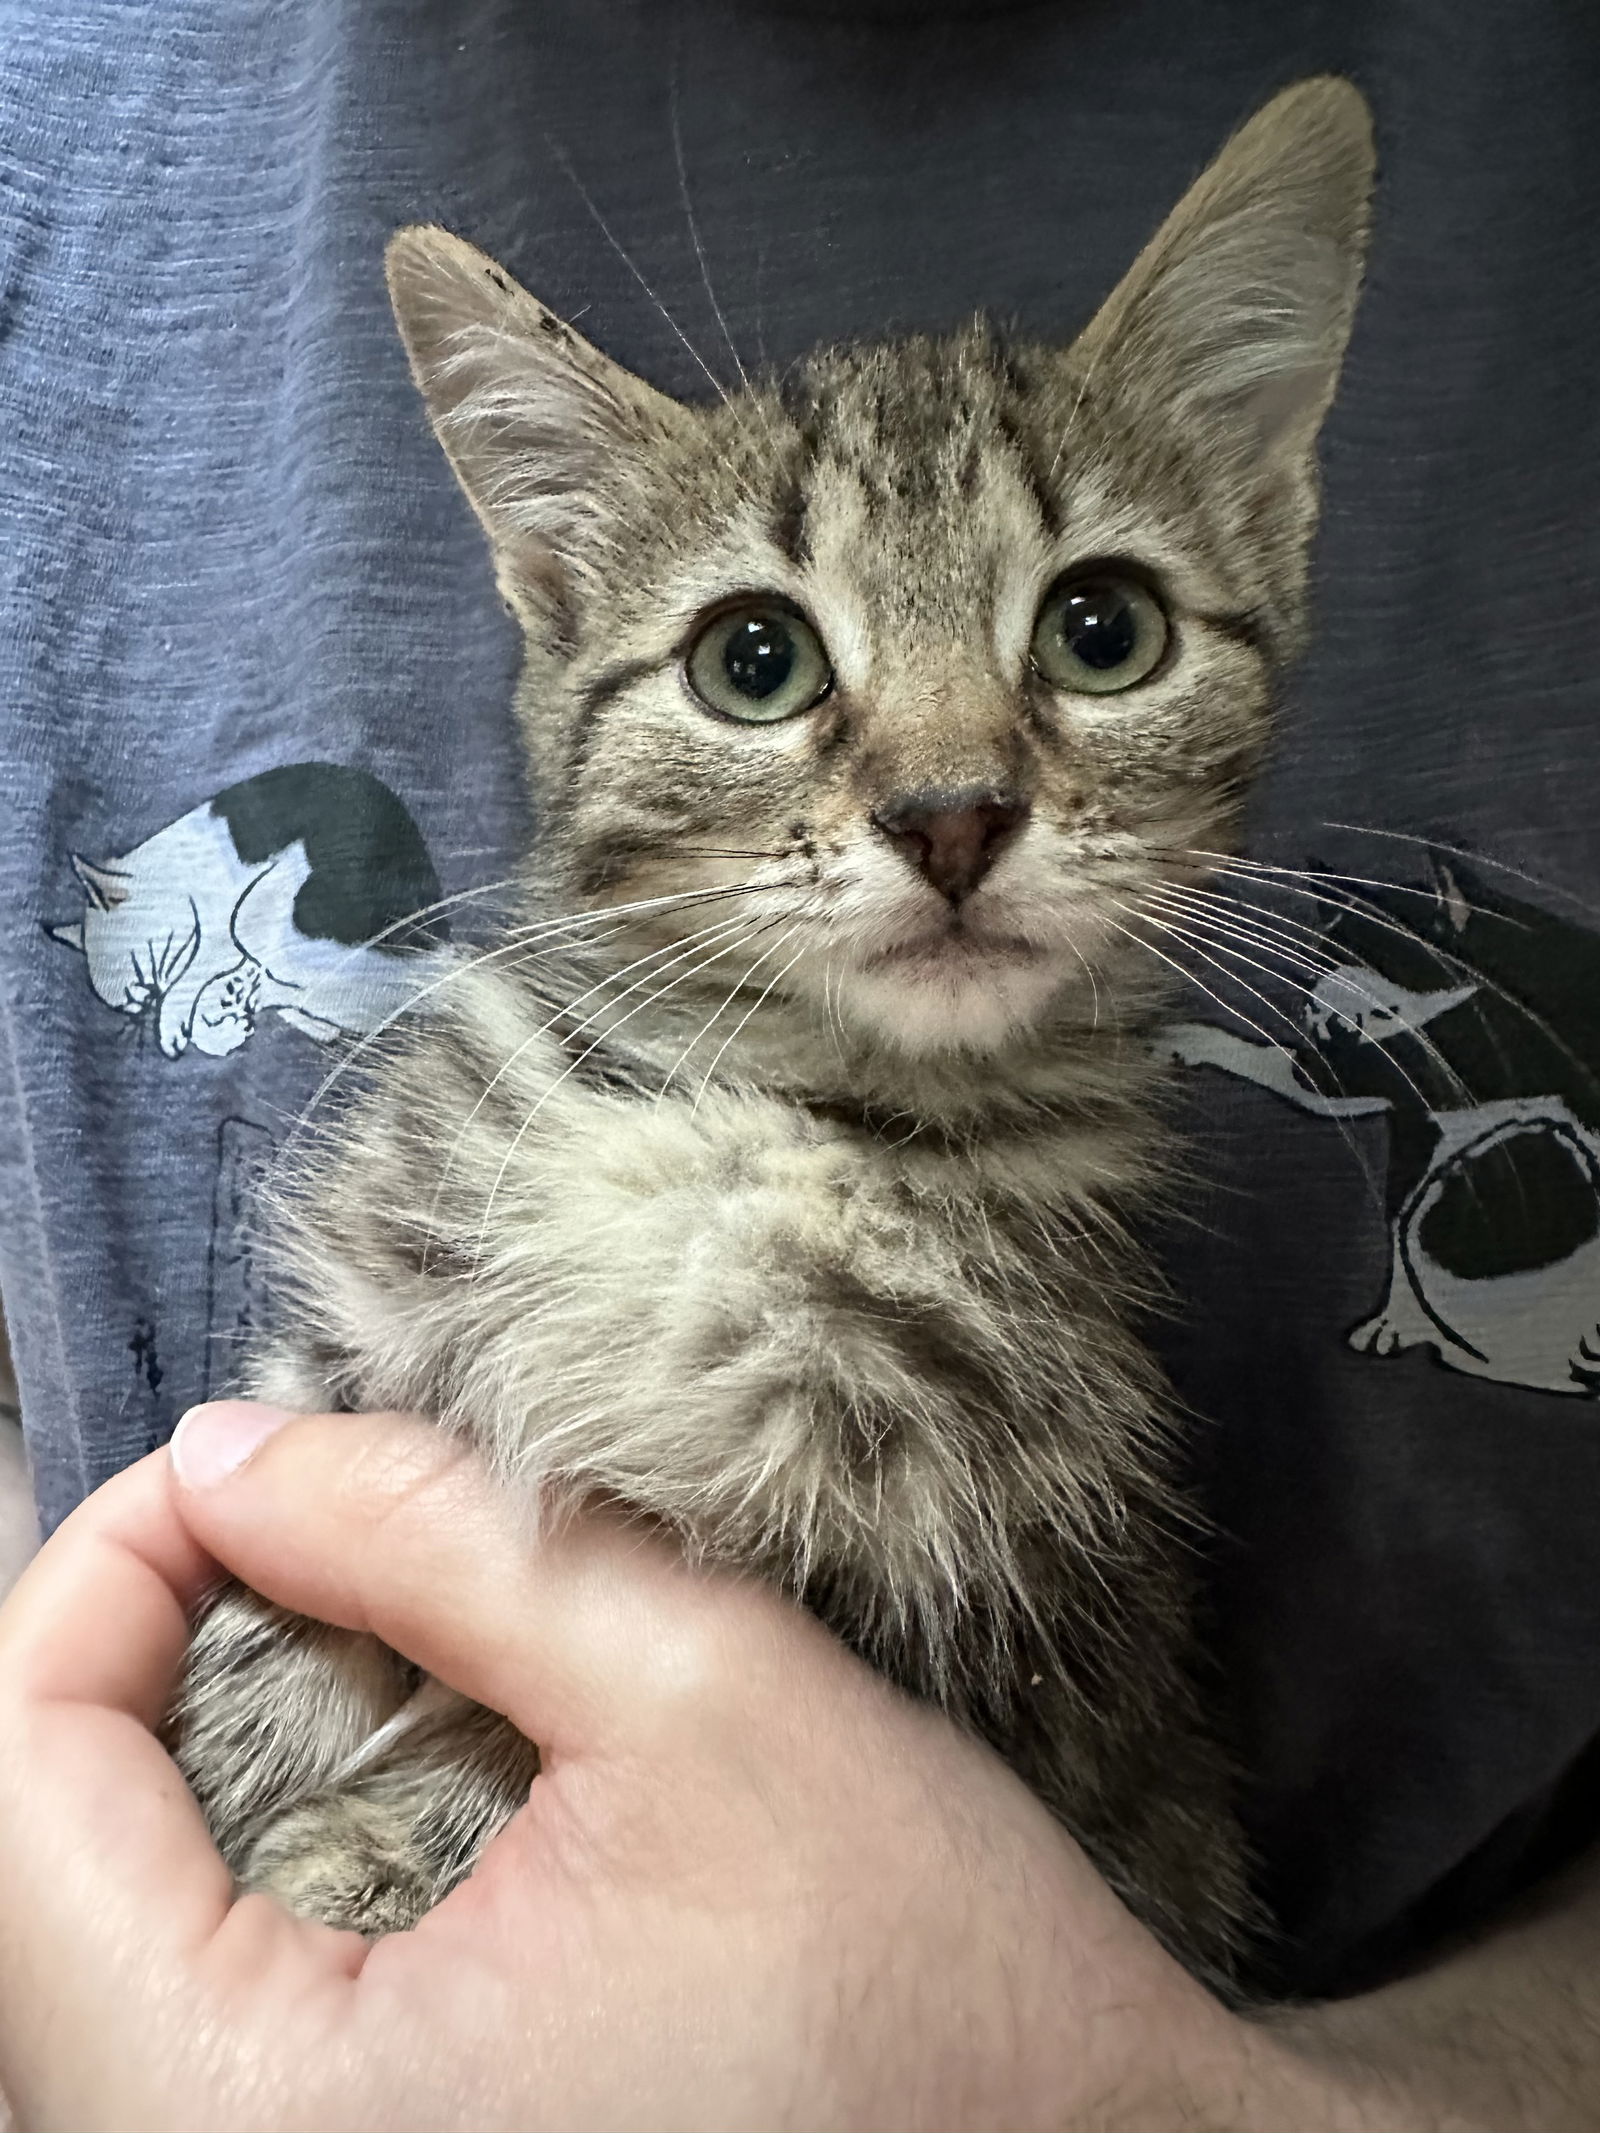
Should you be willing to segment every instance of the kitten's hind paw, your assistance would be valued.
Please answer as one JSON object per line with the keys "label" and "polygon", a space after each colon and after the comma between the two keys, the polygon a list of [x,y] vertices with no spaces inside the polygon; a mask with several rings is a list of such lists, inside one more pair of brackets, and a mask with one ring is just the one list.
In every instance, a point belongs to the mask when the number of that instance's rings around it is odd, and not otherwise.
{"label": "kitten's hind paw", "polygon": [[423,1691],[348,1761],[337,1781],[275,1816],[256,1831],[237,1870],[243,1887],[271,1893],[298,1915],[373,1936],[406,1930],[466,1877],[486,1844],[526,1800],[538,1764],[537,1751],[499,1716],[449,1693]]}
{"label": "kitten's hind paw", "polygon": [[295,1915],[337,1927],[352,1929],[370,1938],[410,1929],[439,1895],[437,1869],[415,1848],[412,1820],[386,1805],[347,1794],[323,1794],[288,1811],[256,1837],[238,1877],[246,1890],[272,1894]]}

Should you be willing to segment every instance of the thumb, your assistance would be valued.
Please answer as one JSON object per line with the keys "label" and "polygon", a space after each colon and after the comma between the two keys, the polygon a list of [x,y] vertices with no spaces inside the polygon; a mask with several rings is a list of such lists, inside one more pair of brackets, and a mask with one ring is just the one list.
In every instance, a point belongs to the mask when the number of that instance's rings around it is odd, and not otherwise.
{"label": "thumb", "polygon": [[142,2085],[153,2069],[203,2060],[195,2040],[219,2019],[208,1976],[293,1979],[303,2002],[351,1974],[353,1938],[306,1925],[256,1898],[235,1906],[231,1881],[192,1797],[153,1734],[169,1702],[189,1633],[189,1614],[216,1572],[177,1514],[166,1456],[156,1453],[103,1486],[46,1542],[0,1611],[0,2076],[25,2123],[106,2125],[105,2096],[118,2096],[117,2126],[148,2125]]}
{"label": "thumb", "polygon": [[690,1711],[703,1724],[709,1704],[735,1696],[746,1716],[772,1665],[773,1617],[794,1612],[766,1590],[692,1572],[663,1533],[611,1511],[542,1519],[529,1490],[495,1479],[464,1441],[418,1419],[392,1414],[298,1416],[242,1403],[217,1403],[186,1414],[171,1444],[178,1511],[199,1545],[252,1588],[285,1607],[346,1628],[369,1632],[459,1692],[501,1713],[539,1745],[547,1767],[565,1753],[653,1752]]}

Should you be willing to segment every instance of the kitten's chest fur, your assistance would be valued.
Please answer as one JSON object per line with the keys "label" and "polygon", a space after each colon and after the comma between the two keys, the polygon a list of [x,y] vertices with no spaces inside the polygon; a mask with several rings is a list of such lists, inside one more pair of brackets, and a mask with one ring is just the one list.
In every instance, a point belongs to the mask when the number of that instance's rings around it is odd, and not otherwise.
{"label": "kitten's chest fur", "polygon": [[405,1040],[287,1198],[288,1325],[257,1389],[299,1403],[415,1408],[473,1437],[514,1485],[560,1497],[609,1496],[668,1521],[696,1555],[753,1569],[800,1596],[865,1657],[913,1692],[933,1696],[992,1740],[1175,1946],[1204,1968],[1245,1908],[1223,1764],[1201,1722],[1189,1664],[1189,1574],[1167,1462],[1159,1376],[1123,1323],[1141,1275],[1116,1209],[1148,1170],[1157,1138],[1127,1045],[1052,1061],[1031,1086],[997,1087],[959,1118],[885,1108],[846,1089],[662,1082],[678,1044],[564,1045],[543,1000],[487,965],[457,980],[448,1012]]}
{"label": "kitten's chest fur", "polygon": [[1059,1059],[1012,1087],[942,1087],[928,1106],[889,1108],[842,1073],[794,1061],[777,1089],[742,1076],[667,1078],[679,1048],[668,1031],[613,1043],[566,1035],[541,995],[485,966],[458,978],[448,1011],[399,1049],[291,1202],[290,1249],[297,1301],[293,1349],[322,1392],[354,1405],[415,1407],[473,1435],[510,1476],[576,1493],[608,1493],[670,1521],[696,1552],[758,1568],[809,1599],[851,1640],[910,1685],[960,1701],[1001,1690],[1035,1643],[1053,1641],[1067,1584],[1080,1615],[1103,1613],[1106,1567],[1150,1546],[1129,1534],[1162,1500],[1158,1381],[1121,1321],[1140,1274],[1119,1219],[1158,1139],[1126,1058]]}

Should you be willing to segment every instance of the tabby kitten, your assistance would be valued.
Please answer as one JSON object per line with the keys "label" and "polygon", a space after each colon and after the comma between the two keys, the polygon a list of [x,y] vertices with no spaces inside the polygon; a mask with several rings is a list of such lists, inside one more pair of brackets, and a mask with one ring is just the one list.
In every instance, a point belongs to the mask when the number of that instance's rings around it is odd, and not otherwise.
{"label": "tabby kitten", "polygon": [[[1151,1031],[1172,975],[1142,929],[1143,900],[1228,845],[1302,616],[1319,427],[1334,391],[1360,281],[1373,165],[1368,112],[1349,83],[1319,78],[1271,101],[1195,184],[1084,333],[1064,352],[984,330],[824,353],[710,407],[679,405],[614,365],[474,249],[436,228],[403,230],[389,247],[389,285],[416,379],[527,638],[519,705],[541,809],[518,922],[395,1036],[342,1124],[288,1189],[283,1234],[288,1329],[255,1374],[257,1393],[299,1407],[417,1408],[476,1441],[512,1486],[547,1500],[610,1495],[667,1521],[695,1557],[751,1567],[796,1594],[872,1664],[985,1735],[1072,1830],[1132,1907],[1199,1975],[1226,1978],[1250,1907],[1226,1772],[1190,1680],[1190,1592],[1161,1379],[1125,1321],[1144,1275],[1125,1220],[1163,1162]],[[180,1723],[182,1763],[241,1882],[368,1933],[405,1926],[454,1884],[526,1791],[537,1757],[500,1719],[443,1692],[373,1640],[300,1622],[234,1590],[200,1623]]]}

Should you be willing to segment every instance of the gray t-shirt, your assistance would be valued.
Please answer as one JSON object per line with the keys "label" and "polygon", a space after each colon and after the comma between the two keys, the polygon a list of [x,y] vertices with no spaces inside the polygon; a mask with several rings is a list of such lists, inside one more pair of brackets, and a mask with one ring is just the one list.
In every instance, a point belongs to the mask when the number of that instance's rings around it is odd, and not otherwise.
{"label": "gray t-shirt", "polygon": [[[0,694],[3,1293],[45,1521],[166,1436],[185,1404],[221,1388],[260,1304],[245,1215],[252,1181],[354,1037],[378,1025],[445,926],[471,933],[528,825],[507,715],[515,652],[475,526],[428,434],[385,310],[380,248],[398,223],[439,218],[475,238],[613,354],[670,390],[693,396],[733,369],[695,250],[745,362],[786,361],[819,339],[956,323],[978,308],[1063,338],[1082,322],[1226,131],[1287,79],[1351,72],[1375,102],[1383,168],[1370,282],[1326,443],[1316,645],[1298,681],[1251,848],[1265,862],[1340,866],[1367,907],[1281,904],[1371,978],[1350,1021],[1260,979],[1271,1005],[1232,993],[1259,1030],[1199,998],[1185,1045],[1203,1185],[1170,1254],[1185,1305],[1163,1333],[1216,1515],[1215,1631],[1252,1771],[1248,1816],[1286,1937],[1280,1981],[1319,1990],[1374,1976],[1587,1837],[1600,1703],[1600,1027],[1600,842],[1594,824],[1596,508],[1600,15],[1554,0],[1268,0],[1009,6],[709,0],[256,0],[0,0]],[[1384,1019],[1408,999],[1445,1066]],[[1301,1062],[1288,1082],[1264,1054],[1275,1033]],[[1369,1102],[1340,1116],[1333,1081]]]}

